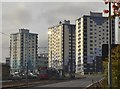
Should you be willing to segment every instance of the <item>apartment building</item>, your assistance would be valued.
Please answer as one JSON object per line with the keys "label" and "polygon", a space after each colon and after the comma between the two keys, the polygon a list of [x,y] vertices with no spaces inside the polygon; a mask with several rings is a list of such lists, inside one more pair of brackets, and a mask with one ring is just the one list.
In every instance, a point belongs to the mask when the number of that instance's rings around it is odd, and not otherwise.
{"label": "apartment building", "polygon": [[14,33],[10,35],[10,55],[11,65],[10,63],[11,69],[11,73],[18,72],[26,72],[26,71],[28,68],[28,72],[34,72],[34,71],[36,67],[37,52],[38,42],[38,34],[32,33],[30,33],[28,29],[19,29],[19,32],[18,33]]}
{"label": "apartment building", "polygon": [[74,24],[70,24],[70,21],[65,20],[62,22],[60,21],[58,25],[48,28],[48,52],[49,50],[48,57],[48,64],[50,68],[53,68],[59,71],[60,70],[62,70],[67,73],[72,72],[76,71],[75,70],[75,26]]}
{"label": "apartment building", "polygon": [[[85,15],[82,17],[77,19],[76,22],[76,73],[86,74],[91,73],[98,72],[102,72],[102,44],[108,44],[109,42],[109,22],[108,17],[106,17],[102,16],[102,13],[90,12],[90,15]],[[115,19],[112,19],[112,42],[114,45],[115,41]]]}

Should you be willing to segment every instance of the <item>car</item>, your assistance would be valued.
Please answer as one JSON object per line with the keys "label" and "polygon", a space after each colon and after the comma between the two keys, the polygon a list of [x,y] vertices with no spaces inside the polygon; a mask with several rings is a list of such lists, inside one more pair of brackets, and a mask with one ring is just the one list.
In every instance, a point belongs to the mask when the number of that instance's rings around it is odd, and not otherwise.
{"label": "car", "polygon": [[29,73],[28,76],[29,79],[36,79],[37,77],[38,76],[32,73]]}
{"label": "car", "polygon": [[19,80],[23,79],[19,76],[21,75],[15,74],[13,76],[12,74],[12,78],[11,76],[12,80]]}
{"label": "car", "polygon": [[24,74],[20,74],[20,76],[23,80],[24,79],[26,78],[26,74],[22,73]]}

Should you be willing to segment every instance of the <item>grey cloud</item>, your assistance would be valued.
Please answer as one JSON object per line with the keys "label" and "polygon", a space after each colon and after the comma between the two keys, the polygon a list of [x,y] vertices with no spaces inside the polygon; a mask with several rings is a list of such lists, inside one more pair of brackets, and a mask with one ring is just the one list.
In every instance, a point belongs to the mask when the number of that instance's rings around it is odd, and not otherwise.
{"label": "grey cloud", "polygon": [[[4,23],[7,24],[5,23],[13,24],[17,25],[15,24],[30,24],[28,23],[32,22],[32,16],[31,12],[29,12],[27,7],[25,7],[23,3],[19,4],[21,3],[7,3],[9,4],[5,3],[3,5],[4,8],[2,9],[2,13],[3,25]],[[8,7],[10,8],[7,8]]]}
{"label": "grey cloud", "polygon": [[19,21],[24,24],[28,24],[32,21],[32,17],[30,13],[25,10],[20,10],[22,11],[18,11],[17,15],[16,13],[17,17],[18,19],[19,17]]}
{"label": "grey cloud", "polygon": [[[73,23],[75,20],[76,19],[79,17],[80,17],[85,14],[87,14],[91,11],[98,11],[99,8],[99,10],[102,9],[98,7],[103,7],[104,9],[104,4],[99,2],[100,3],[96,2],[92,3],[86,2],[88,3],[83,2],[85,3],[63,3],[65,4],[59,3],[61,4],[58,4],[62,6],[58,8],[54,8],[54,9],[41,14],[40,13],[39,19],[43,19],[41,18],[47,19],[45,20],[49,23],[47,24],[55,23],[57,21],[65,19],[69,19],[72,20]],[[92,5],[97,5],[96,8]],[[53,8],[54,4],[53,6],[52,4],[48,6],[51,6],[52,5]],[[88,6],[89,4],[89,8]]]}

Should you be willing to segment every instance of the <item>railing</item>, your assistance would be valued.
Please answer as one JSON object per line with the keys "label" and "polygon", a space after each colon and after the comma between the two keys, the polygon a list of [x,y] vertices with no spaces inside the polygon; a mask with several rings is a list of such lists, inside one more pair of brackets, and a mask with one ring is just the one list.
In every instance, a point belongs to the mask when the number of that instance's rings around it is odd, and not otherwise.
{"label": "railing", "polygon": [[95,82],[91,81],[94,82],[85,88],[87,89],[100,89],[102,87],[102,83],[104,79],[103,77],[101,80]]}

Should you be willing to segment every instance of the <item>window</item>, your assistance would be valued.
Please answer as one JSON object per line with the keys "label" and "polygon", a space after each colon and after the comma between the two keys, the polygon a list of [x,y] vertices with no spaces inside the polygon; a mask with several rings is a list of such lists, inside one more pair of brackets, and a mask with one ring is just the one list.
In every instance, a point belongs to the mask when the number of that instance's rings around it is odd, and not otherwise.
{"label": "window", "polygon": [[80,23],[82,22],[78,22],[78,25],[82,24]]}
{"label": "window", "polygon": [[87,30],[84,30],[84,33],[87,33]]}
{"label": "window", "polygon": [[84,26],[84,29],[87,29],[87,26]]}
{"label": "window", "polygon": [[93,50],[93,48],[90,48],[90,50]]}
{"label": "window", "polygon": [[81,34],[78,34],[78,36],[81,36]]}
{"label": "window", "polygon": [[93,29],[90,29],[90,31],[93,31]]}
{"label": "window", "polygon": [[89,26],[92,27],[92,25]]}
{"label": "window", "polygon": [[84,22],[84,25],[87,26],[87,22]]}
{"label": "window", "polygon": [[84,38],[84,40],[87,40],[87,38]]}
{"label": "window", "polygon": [[92,23],[92,21],[89,22]]}
{"label": "window", "polygon": [[108,22],[105,23],[108,24]]}
{"label": "window", "polygon": [[90,40],[90,42],[93,42],[93,40]]}
{"label": "window", "polygon": [[90,44],[90,46],[93,46],[93,44]]}
{"label": "window", "polygon": [[84,21],[87,21],[87,18],[84,18]]}
{"label": "window", "polygon": [[79,18],[78,21],[81,21],[81,18]]}
{"label": "window", "polygon": [[90,33],[91,36],[93,33]]}
{"label": "window", "polygon": [[91,39],[94,37],[90,36],[90,40]]}

